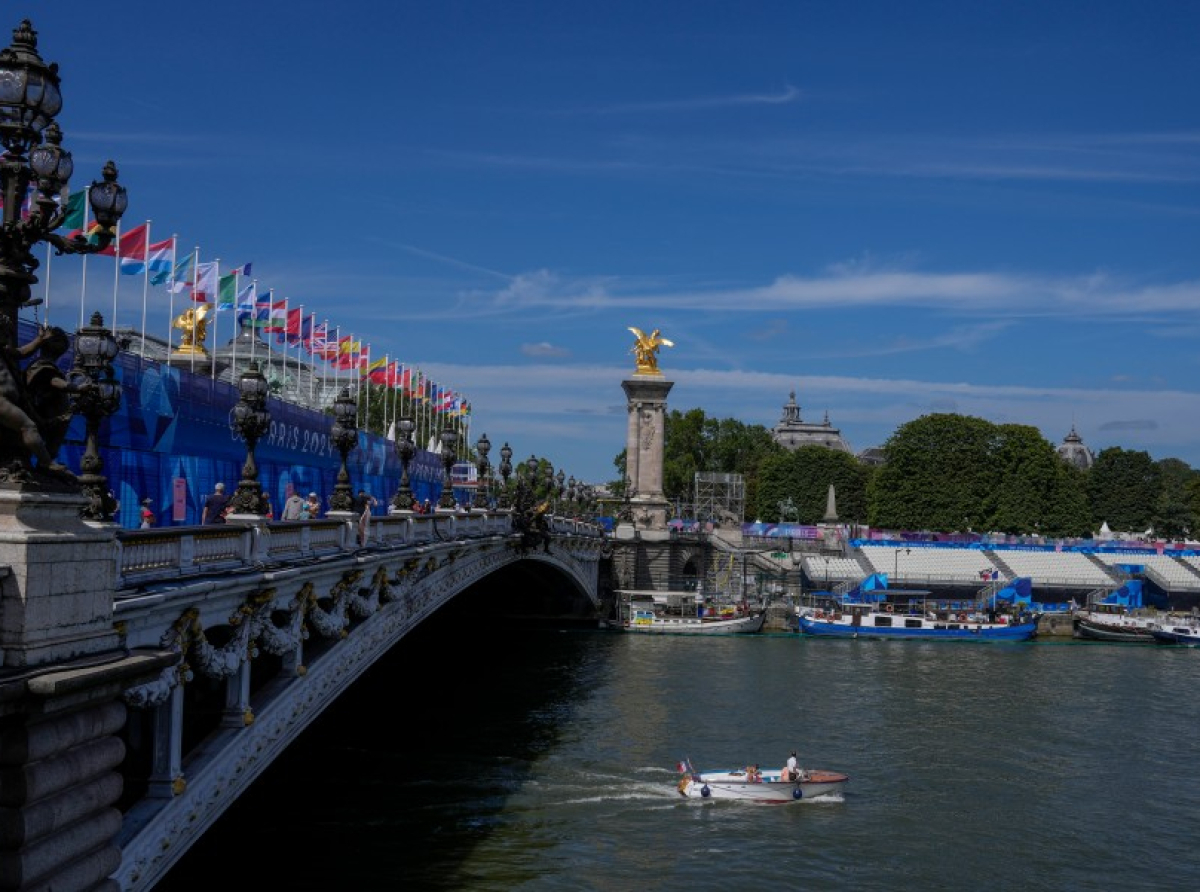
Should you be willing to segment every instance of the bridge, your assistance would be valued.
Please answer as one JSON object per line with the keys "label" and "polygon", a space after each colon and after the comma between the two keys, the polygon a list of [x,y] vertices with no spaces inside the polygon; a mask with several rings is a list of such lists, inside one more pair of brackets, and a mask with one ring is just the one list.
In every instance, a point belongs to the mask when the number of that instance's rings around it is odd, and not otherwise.
{"label": "bridge", "polygon": [[[271,523],[254,517],[220,526],[127,531],[79,520],[79,497],[0,493],[0,566],[8,565],[0,622],[0,788],[0,889],[150,889],[243,791],[329,704],[420,622],[455,601],[470,604],[463,621],[488,622],[505,615],[594,623],[601,609],[601,563],[608,550],[604,532],[593,524],[553,516],[540,540],[523,534],[517,516],[508,511],[397,512],[372,519],[363,545],[350,513],[313,521]],[[25,594],[20,605],[12,596],[13,583]]]}

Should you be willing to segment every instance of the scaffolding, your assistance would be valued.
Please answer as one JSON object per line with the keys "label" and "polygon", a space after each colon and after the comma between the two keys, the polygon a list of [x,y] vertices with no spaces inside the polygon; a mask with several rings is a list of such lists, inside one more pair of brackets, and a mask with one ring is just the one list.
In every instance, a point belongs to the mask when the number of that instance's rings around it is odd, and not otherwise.
{"label": "scaffolding", "polygon": [[744,518],[744,510],[745,496],[743,475],[734,473],[708,473],[695,473],[694,484],[695,517],[699,520],[741,524]]}

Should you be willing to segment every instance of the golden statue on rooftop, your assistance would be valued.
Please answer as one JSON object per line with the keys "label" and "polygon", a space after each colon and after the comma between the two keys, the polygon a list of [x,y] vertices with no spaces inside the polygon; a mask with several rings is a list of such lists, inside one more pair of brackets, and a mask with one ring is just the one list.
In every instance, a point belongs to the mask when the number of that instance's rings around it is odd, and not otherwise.
{"label": "golden statue on rooftop", "polygon": [[184,355],[192,354],[207,356],[207,352],[204,346],[207,331],[208,317],[211,305],[206,302],[200,302],[175,318],[172,323],[172,327],[180,329],[182,333],[180,345],[175,352]]}
{"label": "golden statue on rooftop", "polygon": [[627,329],[634,334],[636,341],[630,352],[634,353],[636,358],[636,373],[643,374],[661,375],[657,360],[657,354],[661,346],[674,347],[673,342],[661,336],[660,329],[656,329],[648,336],[635,326]]}

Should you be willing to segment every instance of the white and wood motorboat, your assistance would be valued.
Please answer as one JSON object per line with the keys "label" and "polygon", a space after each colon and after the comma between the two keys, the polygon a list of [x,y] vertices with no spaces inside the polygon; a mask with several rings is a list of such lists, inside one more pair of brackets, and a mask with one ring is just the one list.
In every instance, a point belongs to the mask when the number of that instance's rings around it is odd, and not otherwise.
{"label": "white and wood motorboat", "polygon": [[709,800],[726,800],[778,804],[840,795],[850,777],[844,773],[820,769],[798,769],[794,779],[783,777],[783,770],[754,771],[752,767],[737,769],[717,769],[697,772],[691,769],[690,760],[680,764],[681,776],[677,786],[678,793],[685,798]]}
{"label": "white and wood motorboat", "polygon": [[1090,640],[1147,644],[1154,642],[1153,629],[1161,620],[1159,616],[1132,612],[1124,604],[1099,602],[1089,608],[1076,610],[1073,617],[1073,629],[1075,637]]}
{"label": "white and wood motorboat", "polygon": [[767,613],[762,608],[717,598],[706,598],[697,593],[685,592],[623,590],[618,592],[617,617],[608,623],[609,627],[627,631],[654,634],[749,634],[761,632]]}

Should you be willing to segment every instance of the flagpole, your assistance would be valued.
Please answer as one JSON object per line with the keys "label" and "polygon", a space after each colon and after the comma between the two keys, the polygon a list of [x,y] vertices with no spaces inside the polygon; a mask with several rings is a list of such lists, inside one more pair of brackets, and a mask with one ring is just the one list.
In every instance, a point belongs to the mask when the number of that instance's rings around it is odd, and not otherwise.
{"label": "flagpole", "polygon": [[236,381],[237,357],[237,343],[239,335],[238,308],[238,289],[239,273],[236,269],[233,274],[234,275],[233,292],[233,324],[234,334],[232,339],[231,370],[231,379]]}
{"label": "flagpole", "polygon": [[143,362],[145,358],[145,341],[147,318],[149,278],[151,234],[151,222],[149,218],[146,222],[144,261],[143,304],[141,327],[141,355]]}
{"label": "flagpole", "polygon": [[121,233],[120,220],[118,220],[116,226],[116,239],[114,245],[114,270],[113,307],[112,316],[109,324],[111,330],[116,331],[116,326],[118,302],[117,303],[119,280],[121,252],[120,239]]}
{"label": "flagpole", "polygon": [[[81,271],[81,283],[80,304],[79,327],[82,328],[84,324],[86,285],[86,278],[87,260],[89,255],[85,253],[82,258]],[[87,239],[88,235],[88,219],[90,215],[90,202],[85,199],[84,206],[84,221],[82,230],[83,238]]]}
{"label": "flagpole", "polygon": [[169,360],[172,346],[171,341],[171,331],[173,324],[174,317],[173,312],[173,306],[176,283],[177,241],[178,235],[172,235],[172,256],[170,280],[168,285],[169,301],[168,332],[167,330],[166,349],[167,359]]}

